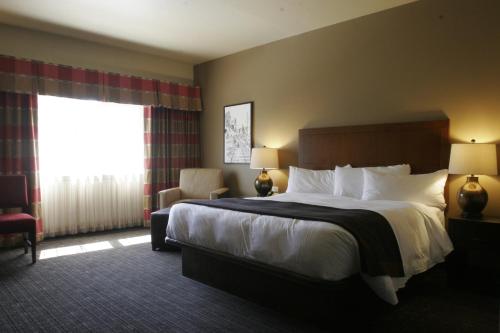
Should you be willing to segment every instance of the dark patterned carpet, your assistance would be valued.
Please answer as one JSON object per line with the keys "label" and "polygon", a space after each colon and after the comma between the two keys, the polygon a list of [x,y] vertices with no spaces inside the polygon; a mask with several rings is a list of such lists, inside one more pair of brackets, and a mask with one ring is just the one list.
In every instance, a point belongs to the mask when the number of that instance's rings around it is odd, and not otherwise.
{"label": "dark patterned carpet", "polygon": [[[149,244],[123,245],[117,240],[147,234],[147,230],[136,229],[125,231],[56,239],[42,242],[40,250],[98,242],[109,241],[113,248],[105,250],[57,257],[42,260],[31,266],[29,256],[24,256],[21,249],[0,251],[0,332],[288,332],[345,331],[334,326],[325,327],[290,316],[201,284],[181,276],[180,253],[152,252]],[[425,276],[414,279],[401,295],[401,302],[397,307],[381,306],[376,308],[371,315],[355,314],[359,321],[365,321],[366,331],[381,332],[498,332],[498,301],[495,297],[447,288],[443,269],[437,268]]]}

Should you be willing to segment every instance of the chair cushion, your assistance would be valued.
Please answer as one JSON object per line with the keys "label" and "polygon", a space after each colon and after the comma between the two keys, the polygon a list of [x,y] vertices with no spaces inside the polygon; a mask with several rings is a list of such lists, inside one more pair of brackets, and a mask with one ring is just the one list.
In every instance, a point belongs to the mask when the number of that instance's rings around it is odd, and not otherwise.
{"label": "chair cushion", "polygon": [[[190,199],[183,199],[171,202],[168,206],[167,208],[171,208],[174,204],[181,203],[185,203],[191,201],[196,200],[198,199],[194,199],[192,198]],[[207,198],[203,198],[201,199],[205,199]]]}
{"label": "chair cushion", "polygon": [[31,215],[24,213],[8,213],[6,214],[0,214],[0,232],[15,232],[19,231],[20,232],[29,231],[36,226],[36,220]]}
{"label": "chair cushion", "polygon": [[195,168],[191,169],[182,169],[180,173],[180,179],[179,186],[181,190],[181,199],[208,199],[210,192],[222,187],[224,187],[223,182],[223,174],[221,169],[199,168]]}

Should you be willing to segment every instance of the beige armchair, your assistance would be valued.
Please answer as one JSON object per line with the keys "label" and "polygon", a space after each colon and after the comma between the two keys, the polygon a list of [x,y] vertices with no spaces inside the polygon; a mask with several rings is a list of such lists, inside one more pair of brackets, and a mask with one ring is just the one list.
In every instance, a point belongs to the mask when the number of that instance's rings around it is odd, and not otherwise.
{"label": "beige armchair", "polygon": [[158,193],[159,197],[159,203],[160,209],[169,207],[178,202],[187,201],[190,199],[209,199],[211,200],[219,198],[223,194],[229,190],[224,186],[222,169],[196,168],[191,169],[181,169],[180,174],[179,187],[163,190]]}

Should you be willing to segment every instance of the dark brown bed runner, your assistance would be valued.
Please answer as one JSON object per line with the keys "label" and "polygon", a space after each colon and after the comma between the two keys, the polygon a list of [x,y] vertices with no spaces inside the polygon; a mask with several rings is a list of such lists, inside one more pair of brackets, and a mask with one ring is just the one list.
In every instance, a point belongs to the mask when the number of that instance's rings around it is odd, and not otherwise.
{"label": "dark brown bed runner", "polygon": [[321,221],[339,225],[351,233],[358,242],[362,272],[372,276],[387,275],[394,277],[404,277],[404,270],[397,240],[391,227],[387,220],[380,214],[369,210],[355,209],[343,209],[321,206],[292,202],[283,202],[267,200],[260,200],[233,198],[226,198],[214,200],[200,200],[185,202],[186,203],[243,212],[304,220]]}

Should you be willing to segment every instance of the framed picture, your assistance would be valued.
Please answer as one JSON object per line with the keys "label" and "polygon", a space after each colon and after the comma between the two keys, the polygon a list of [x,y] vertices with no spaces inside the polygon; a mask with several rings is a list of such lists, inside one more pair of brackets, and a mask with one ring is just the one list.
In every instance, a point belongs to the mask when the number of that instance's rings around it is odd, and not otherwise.
{"label": "framed picture", "polygon": [[247,102],[245,103],[230,105],[224,107],[224,163],[229,164],[246,164],[250,163],[251,150],[252,146],[252,122],[253,102]]}

